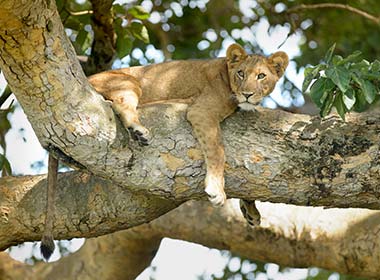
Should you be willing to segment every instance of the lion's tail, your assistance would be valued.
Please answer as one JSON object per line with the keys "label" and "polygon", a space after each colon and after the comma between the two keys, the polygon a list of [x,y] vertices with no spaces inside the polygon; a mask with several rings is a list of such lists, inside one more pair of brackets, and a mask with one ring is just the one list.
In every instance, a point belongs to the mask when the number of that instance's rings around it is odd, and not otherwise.
{"label": "lion's tail", "polygon": [[56,190],[57,183],[58,165],[58,160],[49,153],[48,166],[47,191],[47,202],[45,222],[45,227],[41,242],[40,250],[45,260],[48,260],[54,251],[55,248],[53,236],[53,224],[54,212],[55,208],[54,201]]}

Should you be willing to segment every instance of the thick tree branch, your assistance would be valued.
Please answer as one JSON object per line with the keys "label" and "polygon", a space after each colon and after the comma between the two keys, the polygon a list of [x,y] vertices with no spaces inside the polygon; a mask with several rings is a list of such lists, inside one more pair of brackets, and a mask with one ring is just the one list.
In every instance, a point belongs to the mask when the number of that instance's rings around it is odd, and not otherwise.
{"label": "thick tree branch", "polygon": [[[31,1],[17,7],[18,2],[10,1],[0,7],[0,64],[14,92],[21,103],[43,146],[48,147],[53,146],[84,166],[92,173],[112,181],[131,190],[179,201],[202,196],[204,167],[202,157],[185,117],[186,105],[176,104],[158,104],[141,108],[142,121],[151,131],[154,137],[148,148],[140,148],[133,141],[125,148],[127,137],[125,131],[115,118],[109,105],[90,88],[81,70],[71,46],[64,33],[54,6],[46,6],[45,2]],[[346,124],[334,116],[322,121],[316,117],[296,115],[278,111],[262,110],[260,112],[236,114],[226,120],[222,127],[227,159],[226,172],[227,194],[231,197],[240,197],[306,205],[325,205],[379,208],[377,185],[379,178],[379,133],[380,119],[377,115],[362,114],[349,117]],[[26,10],[29,17],[23,16]]]}
{"label": "thick tree branch", "polygon": [[334,3],[321,3],[317,4],[303,4],[292,7],[286,10],[286,14],[287,13],[297,12],[303,10],[324,9],[340,9],[352,12],[353,13],[357,14],[375,23],[376,24],[380,24],[380,17],[377,17],[360,9],[358,9],[346,4]]}
{"label": "thick tree branch", "polygon": [[[315,266],[358,276],[375,277],[380,276],[380,268],[377,264],[380,260],[380,241],[377,234],[380,229],[379,211],[359,209],[328,209],[292,206],[282,204],[260,203],[258,207],[262,216],[262,226],[255,228],[248,227],[236,206],[231,201],[221,209],[212,208],[207,202],[189,202],[152,222],[132,229],[94,239],[89,239],[80,251],[53,264],[39,264],[33,267],[18,265],[25,272],[18,277],[18,271],[7,271],[6,267],[17,262],[8,260],[4,254],[0,254],[0,278],[2,269],[11,279],[33,279],[33,270],[46,277],[59,280],[77,278],[90,280],[94,272],[106,279],[132,279],[148,265],[162,237],[168,237],[185,240],[220,249],[226,249],[251,259],[278,263],[285,266],[296,267]],[[100,263],[105,264],[101,271],[95,266]],[[138,266],[132,261],[142,259]],[[30,274],[30,278],[24,276]],[[125,273],[124,277],[118,278]]]}
{"label": "thick tree branch", "polygon": [[[132,157],[131,151],[124,147],[125,139],[120,131],[121,127],[115,121],[115,117],[110,106],[90,87],[79,64],[72,46],[65,34],[54,1],[40,1],[21,2],[3,1],[0,10],[0,65],[8,82],[28,117],[42,145],[47,148],[54,147],[78,162],[89,163],[83,165],[96,174],[110,175],[115,165],[123,166],[123,174]],[[120,179],[124,176],[114,174]],[[94,153],[98,156],[93,157]]]}
{"label": "thick tree branch", "polygon": [[[347,124],[334,117],[322,122],[318,119],[276,111],[264,110],[255,114],[249,113],[237,114],[226,121],[223,127],[227,153],[226,182],[227,196],[255,200],[290,203],[302,205],[323,205],[333,207],[355,207],[380,208],[378,183],[379,179],[379,116],[362,114],[349,117]],[[78,236],[96,236],[129,227],[152,220],[184,201],[203,197],[204,162],[201,154],[197,147],[189,126],[186,122],[183,110],[175,111],[176,107],[163,105],[159,110],[154,106],[143,109],[145,122],[152,125],[155,138],[149,148],[135,148],[134,153],[136,157],[124,172],[124,184],[120,186],[87,175],[82,178],[79,173],[70,173],[62,175],[59,180],[58,205],[54,235],[58,238],[70,238]],[[3,210],[4,222],[2,232],[6,241],[1,248],[20,242],[25,238],[35,240],[39,239],[43,220],[45,201],[43,177],[39,176],[32,180],[20,178],[2,179],[0,201],[0,209],[12,208],[15,217]],[[128,189],[145,191],[137,195]],[[120,210],[124,220],[119,224]],[[13,230],[9,224],[19,224]],[[10,235],[12,231],[21,233]],[[70,214],[66,211],[69,204]]]}
{"label": "thick tree branch", "polygon": [[[202,156],[185,117],[187,105],[175,104],[158,104],[141,108],[142,121],[151,130],[154,137],[148,148],[141,148],[131,141],[126,148],[128,137],[107,103],[92,90],[83,74],[71,45],[65,35],[53,1],[17,1],[5,0],[0,7],[0,65],[12,89],[21,103],[41,142],[47,148],[53,147],[84,166],[91,172],[108,180],[104,180],[76,173],[62,175],[60,180],[55,227],[55,236],[62,238],[81,236],[95,236],[131,227],[155,219],[187,199],[203,197],[204,164]],[[307,205],[380,208],[378,184],[380,178],[379,160],[380,114],[351,115],[345,123],[334,116],[322,121],[316,117],[296,115],[278,111],[261,110],[255,113],[239,113],[226,120],[222,127],[227,159],[226,166],[226,191],[228,196]],[[0,184],[0,218],[1,248],[27,240],[36,240],[40,238],[44,214],[45,196],[41,194],[45,184],[40,177],[32,177],[29,182],[23,178],[6,179],[5,184]],[[349,239],[344,239],[341,234],[333,235],[326,243],[342,239],[346,246],[334,252],[343,257],[348,271],[353,266],[368,268],[365,260],[356,263],[362,247],[356,247],[363,235],[351,230],[353,222],[342,227]],[[371,240],[379,229],[366,224],[373,219],[361,213],[358,226],[374,233],[369,236],[371,246],[379,246]],[[264,252],[253,242],[254,253],[271,260],[280,259],[277,247]],[[303,265],[298,248],[299,238],[286,244],[296,257],[290,259],[296,265]],[[245,226],[246,233],[241,236],[248,245],[251,239],[262,242],[267,238],[258,231],[253,237]],[[233,245],[224,240],[213,239],[209,246],[225,246],[237,250],[247,244]],[[314,252],[319,245],[313,248],[314,232],[303,245]],[[307,237],[307,233],[295,226],[295,228],[280,228],[275,235],[296,229]],[[323,250],[316,261],[327,267],[323,262],[326,256]],[[343,215],[340,221],[339,227],[351,218]],[[15,188],[10,188],[13,179],[19,185]],[[235,233],[235,222],[228,229]],[[371,253],[376,262],[378,255]]]}
{"label": "thick tree branch", "polygon": [[380,259],[380,242],[378,235],[380,228],[380,212],[366,209],[329,209],[295,206],[282,204],[262,203],[258,204],[258,208],[262,217],[260,227],[250,228],[242,217],[239,208],[230,204],[220,209],[213,209],[208,203],[194,202],[190,204],[186,204],[156,220],[151,223],[154,231],[161,232],[162,236],[195,242],[210,247],[229,250],[245,257],[266,262],[274,262],[285,266],[296,267],[306,267],[315,266],[353,275],[371,277],[380,276],[380,269],[378,265]]}
{"label": "thick tree branch", "polygon": [[88,239],[83,247],[76,253],[53,263],[39,263],[33,266],[27,265],[11,259],[8,254],[0,252],[0,279],[15,280],[32,280],[36,279],[53,280],[62,280],[81,279],[85,280],[100,279],[114,279],[133,280],[149,265],[159,247],[161,236],[152,230],[149,226],[144,225],[135,229],[123,231],[93,239]]}
{"label": "thick tree branch", "polygon": [[[151,196],[133,193],[112,183],[90,175],[77,172],[71,172],[59,175],[56,198],[56,210],[54,218],[54,238],[59,239],[69,239],[75,237],[93,237],[132,227],[142,223],[148,222],[160,216],[179,205],[180,203]],[[23,177],[6,177],[0,179],[0,251],[12,245],[21,243],[27,240],[40,240],[44,226],[46,198],[46,176],[25,176]]]}

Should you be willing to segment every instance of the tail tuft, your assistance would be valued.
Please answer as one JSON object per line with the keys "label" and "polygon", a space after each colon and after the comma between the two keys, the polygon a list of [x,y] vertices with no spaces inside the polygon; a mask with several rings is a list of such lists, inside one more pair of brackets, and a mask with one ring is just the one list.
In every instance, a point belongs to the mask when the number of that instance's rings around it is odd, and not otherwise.
{"label": "tail tuft", "polygon": [[44,235],[41,241],[41,244],[40,249],[43,256],[46,261],[48,261],[54,251],[55,247],[53,237]]}

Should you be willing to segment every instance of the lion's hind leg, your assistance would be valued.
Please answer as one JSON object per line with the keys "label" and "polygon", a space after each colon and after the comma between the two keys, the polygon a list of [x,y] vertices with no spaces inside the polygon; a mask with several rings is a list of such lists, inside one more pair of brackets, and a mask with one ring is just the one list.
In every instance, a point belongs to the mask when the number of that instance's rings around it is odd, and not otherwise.
{"label": "lion's hind leg", "polygon": [[137,109],[138,101],[138,97],[133,90],[123,90],[114,92],[111,100],[113,109],[119,116],[121,120],[124,125],[131,133],[133,139],[138,141],[142,145],[148,145],[149,139],[150,137],[149,130],[143,126],[140,122],[138,115]]}
{"label": "lion's hind leg", "polygon": [[138,141],[142,145],[147,145],[149,141],[150,137],[149,131],[141,124],[138,115],[137,108],[142,92],[139,82],[132,76],[116,70],[100,73],[89,77],[89,80],[95,90],[102,94],[104,98],[112,102],[112,106],[114,110],[119,116],[123,124],[131,133],[133,139]]}
{"label": "lion's hind leg", "polygon": [[249,201],[240,199],[240,208],[242,213],[244,217],[247,221],[250,226],[255,227],[253,226],[258,226],[260,225],[261,217],[260,213],[257,208],[255,204],[255,201]]}

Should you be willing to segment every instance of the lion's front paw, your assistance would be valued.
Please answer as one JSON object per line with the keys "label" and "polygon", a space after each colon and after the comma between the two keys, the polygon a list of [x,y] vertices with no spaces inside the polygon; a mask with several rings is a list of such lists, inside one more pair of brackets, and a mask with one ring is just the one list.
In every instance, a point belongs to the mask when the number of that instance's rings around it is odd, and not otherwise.
{"label": "lion's front paw", "polygon": [[134,140],[138,141],[139,144],[145,146],[149,144],[150,139],[151,139],[149,130],[145,128],[146,127],[139,125],[135,125],[137,126],[129,127],[128,130],[130,131],[131,135]]}
{"label": "lion's front paw", "polygon": [[211,175],[207,175],[206,177],[205,186],[206,184],[205,192],[207,193],[209,200],[212,204],[213,206],[218,207],[222,207],[226,200],[226,195],[224,191],[224,178]]}

